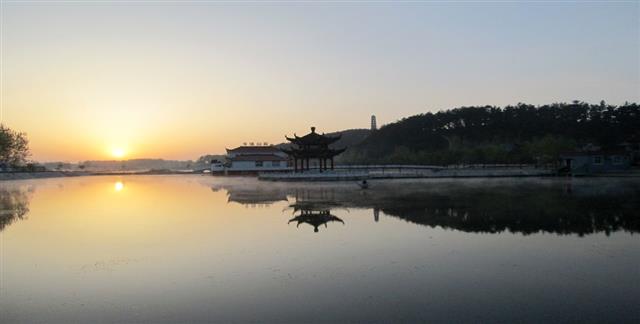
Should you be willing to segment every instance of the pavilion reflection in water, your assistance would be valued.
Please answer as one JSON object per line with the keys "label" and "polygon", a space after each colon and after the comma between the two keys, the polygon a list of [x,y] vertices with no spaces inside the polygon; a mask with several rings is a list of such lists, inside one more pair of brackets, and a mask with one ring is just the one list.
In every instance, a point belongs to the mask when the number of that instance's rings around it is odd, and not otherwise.
{"label": "pavilion reflection in water", "polygon": [[314,232],[319,232],[319,227],[323,226],[328,229],[328,223],[337,222],[345,224],[342,219],[332,214],[331,210],[338,207],[345,208],[337,202],[341,201],[336,195],[336,190],[332,188],[316,188],[312,189],[304,188],[297,188],[290,193],[295,202],[288,207],[293,209],[293,214],[299,214],[287,222],[289,223],[296,222],[296,228],[303,224],[309,224],[314,228]]}
{"label": "pavilion reflection in water", "polygon": [[640,206],[640,187],[633,181],[599,182],[593,185],[592,181],[558,181],[550,180],[546,182],[524,181],[516,182],[496,181],[474,185],[474,182],[455,181],[436,183],[426,186],[421,182],[407,182],[400,185],[389,182],[378,182],[372,190],[362,191],[355,186],[341,185],[316,184],[312,186],[301,184],[289,184],[266,189],[247,186],[241,187],[226,187],[230,196],[240,195],[251,198],[244,202],[258,202],[263,192],[268,197],[280,196],[296,203],[290,206],[301,213],[290,222],[310,223],[323,221],[322,216],[312,220],[302,214],[303,207],[313,211],[343,209],[371,209],[375,223],[382,217],[394,218],[425,227],[449,229],[477,233],[493,233],[508,232],[526,235],[543,232],[559,235],[583,235],[621,231],[640,233],[640,222],[636,213]]}
{"label": "pavilion reflection in water", "polygon": [[339,222],[344,224],[343,220],[336,216],[331,214],[331,211],[328,209],[320,209],[316,210],[310,209],[303,209],[299,210],[300,214],[288,221],[288,223],[296,222],[296,227],[298,227],[302,224],[306,224],[310,225],[314,228],[314,232],[319,232],[319,227],[323,225],[326,229],[328,227],[328,223],[333,222]]}

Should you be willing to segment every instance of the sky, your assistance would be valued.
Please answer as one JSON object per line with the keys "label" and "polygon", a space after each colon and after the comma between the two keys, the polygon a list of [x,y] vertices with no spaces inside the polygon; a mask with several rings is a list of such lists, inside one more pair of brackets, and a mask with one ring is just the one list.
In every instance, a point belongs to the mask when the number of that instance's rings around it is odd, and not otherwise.
{"label": "sky", "polygon": [[120,1],[1,1],[1,120],[6,126],[28,133],[34,161],[74,161],[121,158],[195,159],[207,153],[221,153],[244,142],[283,143],[285,135],[306,134],[313,125],[321,132],[369,127],[370,116],[375,113],[379,125],[417,114],[470,105],[542,104],[578,100],[594,103],[604,100],[612,104],[640,101],[640,2],[306,2]]}

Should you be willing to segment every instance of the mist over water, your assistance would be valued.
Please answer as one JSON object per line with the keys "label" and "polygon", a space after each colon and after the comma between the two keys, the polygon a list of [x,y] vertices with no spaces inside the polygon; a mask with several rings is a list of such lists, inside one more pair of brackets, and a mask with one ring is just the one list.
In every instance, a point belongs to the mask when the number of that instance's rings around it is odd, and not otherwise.
{"label": "mist over water", "polygon": [[355,183],[318,183],[306,184],[260,182],[252,178],[230,178],[203,176],[107,176],[3,182],[0,186],[0,219],[1,261],[0,322],[26,321],[159,322],[225,321],[298,322],[357,321],[363,322],[418,321],[556,321],[635,322],[640,316],[636,303],[640,295],[640,218],[640,179],[573,178],[517,179],[459,179],[371,181],[370,190],[360,190]]}

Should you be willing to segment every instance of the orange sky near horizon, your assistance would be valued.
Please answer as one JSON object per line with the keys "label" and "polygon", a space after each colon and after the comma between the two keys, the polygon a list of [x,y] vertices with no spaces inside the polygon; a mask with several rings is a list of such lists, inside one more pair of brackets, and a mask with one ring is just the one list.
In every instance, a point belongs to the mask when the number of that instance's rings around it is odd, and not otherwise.
{"label": "orange sky near horizon", "polygon": [[312,125],[322,132],[369,127],[369,116],[376,114],[379,126],[419,113],[472,105],[542,104],[578,100],[595,103],[603,100],[613,104],[640,101],[640,3],[552,4],[387,3],[355,4],[219,3],[33,2],[0,2],[0,89],[1,123],[29,135],[32,158],[37,161],[70,161],[146,158],[192,160],[206,154],[219,154],[244,142],[284,143],[284,135],[306,134]]}

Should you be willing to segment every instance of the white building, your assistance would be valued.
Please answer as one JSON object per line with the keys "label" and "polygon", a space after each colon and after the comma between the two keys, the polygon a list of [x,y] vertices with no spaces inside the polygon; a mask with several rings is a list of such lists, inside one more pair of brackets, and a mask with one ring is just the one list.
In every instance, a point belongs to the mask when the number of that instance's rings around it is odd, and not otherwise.
{"label": "white building", "polygon": [[286,153],[273,146],[242,146],[232,149],[227,149],[226,163],[214,162],[212,160],[211,169],[212,172],[253,172],[276,171],[285,171],[290,169],[289,163],[289,159]]}

